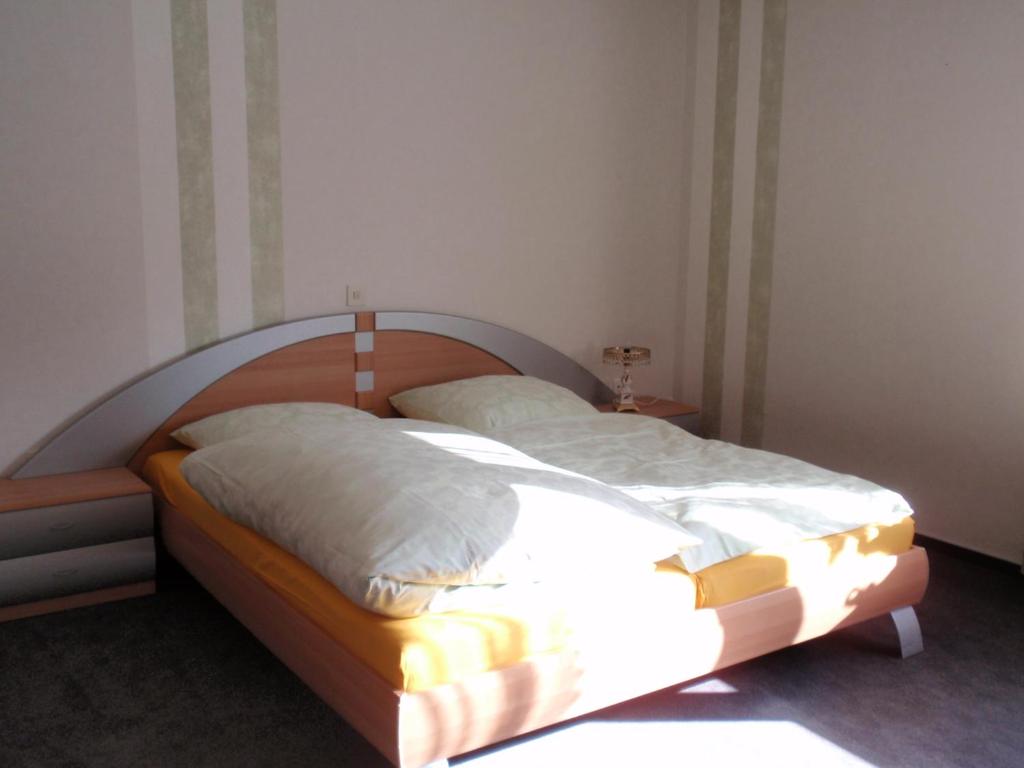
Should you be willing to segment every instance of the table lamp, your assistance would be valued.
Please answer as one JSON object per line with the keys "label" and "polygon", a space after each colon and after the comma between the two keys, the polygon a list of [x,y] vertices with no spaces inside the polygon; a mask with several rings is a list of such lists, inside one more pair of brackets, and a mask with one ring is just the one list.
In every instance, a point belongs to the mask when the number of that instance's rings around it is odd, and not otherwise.
{"label": "table lamp", "polygon": [[616,412],[640,410],[635,402],[631,386],[631,367],[649,365],[651,361],[651,352],[649,348],[632,346],[616,346],[605,348],[603,352],[603,363],[622,366],[623,371],[616,385],[617,396],[613,402]]}

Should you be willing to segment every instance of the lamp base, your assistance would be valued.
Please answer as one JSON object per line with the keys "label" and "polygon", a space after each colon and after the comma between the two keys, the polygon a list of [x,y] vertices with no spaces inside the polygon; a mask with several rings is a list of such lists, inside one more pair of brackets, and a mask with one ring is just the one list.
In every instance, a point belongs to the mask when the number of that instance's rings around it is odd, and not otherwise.
{"label": "lamp base", "polygon": [[623,364],[623,372],[617,384],[616,389],[617,395],[613,402],[616,412],[631,411],[639,411],[638,407],[634,401],[634,397],[631,385],[631,372],[629,363]]}
{"label": "lamp base", "polygon": [[623,392],[613,401],[613,405],[616,412],[621,412],[628,411],[639,412],[639,407],[635,402],[632,392]]}

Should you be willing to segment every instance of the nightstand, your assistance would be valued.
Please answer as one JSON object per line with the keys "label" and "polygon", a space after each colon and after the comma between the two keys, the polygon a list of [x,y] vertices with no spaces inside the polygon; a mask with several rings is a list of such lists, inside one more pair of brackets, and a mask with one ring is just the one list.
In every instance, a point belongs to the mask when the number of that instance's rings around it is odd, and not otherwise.
{"label": "nightstand", "polygon": [[[641,405],[652,401],[652,396],[635,396],[639,407],[639,412],[627,411],[622,413],[635,413],[665,420],[694,434],[699,434],[699,408],[694,406],[663,398],[658,398],[648,405]],[[614,412],[614,405],[609,403],[597,406],[598,410],[604,412]]]}
{"label": "nightstand", "polygon": [[155,560],[153,532],[153,502],[149,486],[124,467],[17,480],[0,479],[0,622],[154,592]]}

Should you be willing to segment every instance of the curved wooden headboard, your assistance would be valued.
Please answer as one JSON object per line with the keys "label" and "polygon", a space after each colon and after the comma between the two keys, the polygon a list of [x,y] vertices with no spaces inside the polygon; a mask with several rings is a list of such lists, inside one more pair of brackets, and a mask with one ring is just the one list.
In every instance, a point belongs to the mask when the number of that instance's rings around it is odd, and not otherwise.
{"label": "curved wooden headboard", "polygon": [[356,405],[354,365],[354,333],[341,333],[296,343],[271,352],[235,369],[201,391],[168,417],[138,449],[129,461],[127,466],[138,474],[150,454],[181,446],[170,435],[176,428],[213,414],[249,405],[279,402],[333,402],[352,406]]}
{"label": "curved wooden headboard", "polygon": [[551,380],[596,403],[609,400],[612,392],[598,379],[568,357],[528,336],[485,322],[441,314],[402,312],[363,312],[291,322],[254,331],[198,351],[131,384],[77,420],[34,455],[12,477],[20,478],[121,466],[139,471],[149,454],[177,446],[169,434],[183,424],[218,412],[260,403],[304,401],[335,402],[359,407],[382,416],[396,416],[387,399],[392,394],[413,387],[487,374],[527,374]]}

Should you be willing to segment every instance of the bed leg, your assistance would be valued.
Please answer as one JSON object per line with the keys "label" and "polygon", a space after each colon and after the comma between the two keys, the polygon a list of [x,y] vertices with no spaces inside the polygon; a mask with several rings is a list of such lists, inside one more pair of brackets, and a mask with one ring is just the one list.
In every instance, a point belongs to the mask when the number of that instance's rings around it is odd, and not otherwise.
{"label": "bed leg", "polygon": [[914,609],[911,605],[900,608],[890,612],[897,631],[900,644],[901,656],[905,659],[924,650],[923,640],[919,623]]}

